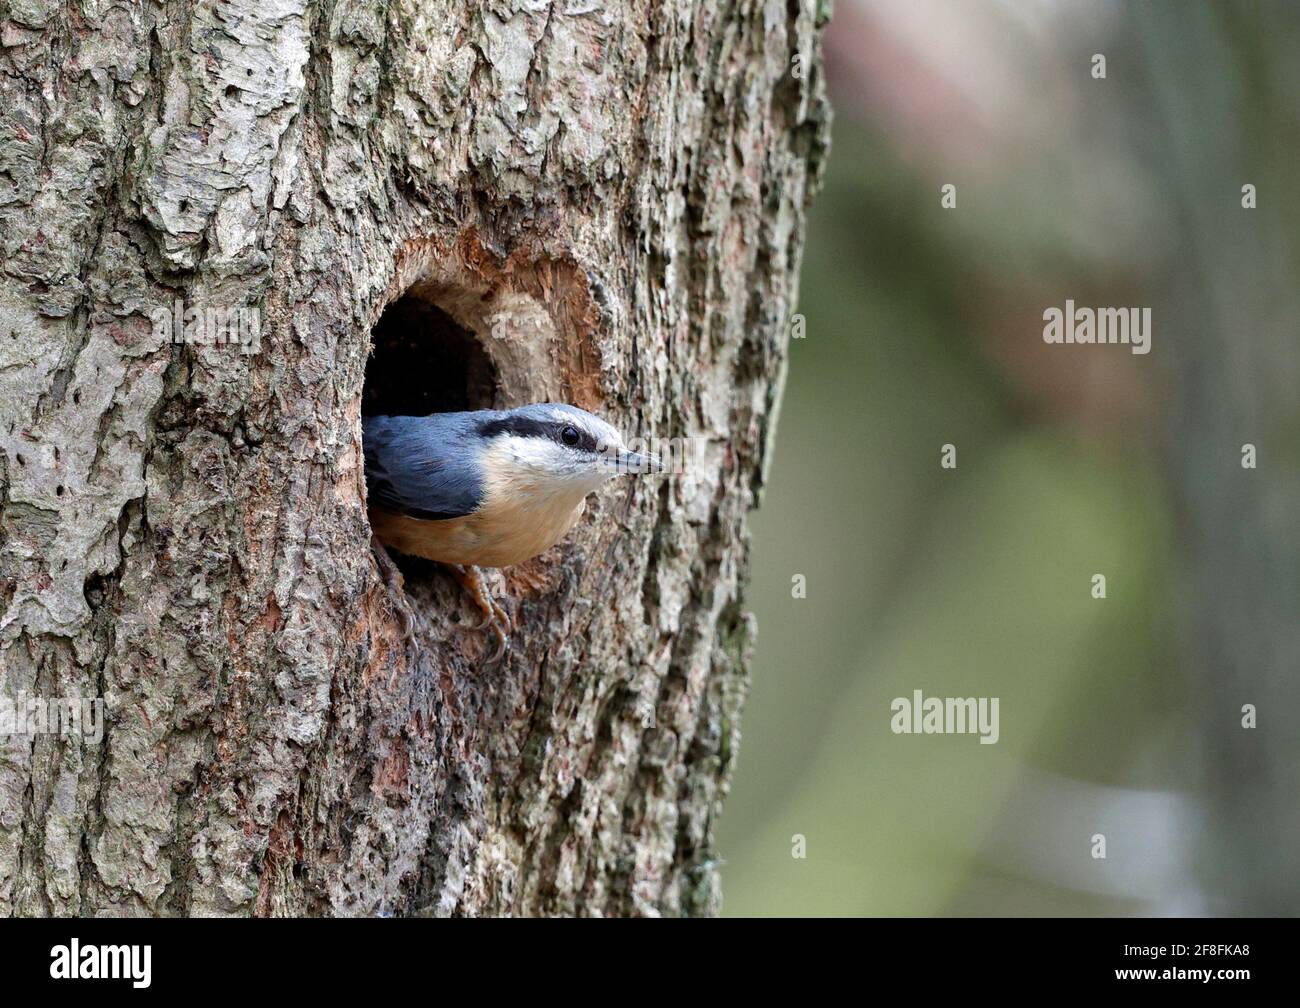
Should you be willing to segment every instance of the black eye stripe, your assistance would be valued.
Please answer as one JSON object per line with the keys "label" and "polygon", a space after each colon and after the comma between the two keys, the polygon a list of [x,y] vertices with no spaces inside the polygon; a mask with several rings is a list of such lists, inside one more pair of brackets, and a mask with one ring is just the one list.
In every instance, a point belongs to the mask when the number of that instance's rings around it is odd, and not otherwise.
{"label": "black eye stripe", "polygon": [[[564,422],[550,422],[521,417],[507,417],[486,422],[480,429],[480,434],[485,438],[506,434],[522,437],[537,437],[546,438],[559,444],[594,453],[597,449],[596,439],[589,432],[575,424]],[[577,443],[570,445],[566,444],[563,434],[566,428],[571,428],[578,433]]]}
{"label": "black eye stripe", "polygon": [[506,417],[487,422],[480,429],[481,435],[486,438],[490,438],[500,435],[512,435],[522,437],[550,437],[549,425],[535,419],[519,417]]}

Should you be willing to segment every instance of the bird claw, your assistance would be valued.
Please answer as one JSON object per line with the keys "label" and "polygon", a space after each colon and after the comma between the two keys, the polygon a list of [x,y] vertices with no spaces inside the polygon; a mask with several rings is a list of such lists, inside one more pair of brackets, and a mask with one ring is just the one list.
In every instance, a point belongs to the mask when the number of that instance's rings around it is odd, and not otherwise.
{"label": "bird claw", "polygon": [[[513,632],[514,628],[513,620],[509,612],[499,602],[487,595],[487,606],[486,610],[480,603],[480,608],[483,612],[483,617],[476,623],[467,628],[475,630],[482,630],[490,626],[501,628],[508,632]],[[479,604],[477,598],[475,604]]]}
{"label": "bird claw", "polygon": [[[447,566],[457,581],[469,594],[483,615],[481,621],[467,628],[476,631],[492,627],[498,638],[498,646],[486,664],[495,666],[509,649],[509,635],[514,629],[514,622],[510,612],[493,597],[485,584],[478,568],[471,565],[448,564]],[[404,637],[410,631],[410,622],[405,606],[405,584],[403,575],[378,537],[372,535],[371,546],[381,580],[399,600],[393,607],[401,625]]]}
{"label": "bird claw", "polygon": [[507,635],[500,626],[493,624],[498,638],[498,645],[492,656],[487,660],[486,665],[490,667],[498,664],[509,649],[509,639]]}
{"label": "bird claw", "polygon": [[509,646],[509,634],[515,627],[510,614],[491,594],[484,583],[481,572],[474,565],[448,565],[453,575],[462,587],[471,597],[483,615],[483,619],[468,629],[482,630],[490,626],[498,635],[498,646],[495,652],[488,660],[488,665],[494,665],[501,660]]}
{"label": "bird claw", "polygon": [[404,593],[404,576],[391,557],[386,548],[376,535],[372,534],[371,545],[373,555],[382,580],[391,589]]}
{"label": "bird claw", "polygon": [[411,628],[411,622],[406,603],[404,577],[381,541],[372,534],[371,547],[381,579],[390,591],[390,605],[398,620],[403,638],[409,635]]}

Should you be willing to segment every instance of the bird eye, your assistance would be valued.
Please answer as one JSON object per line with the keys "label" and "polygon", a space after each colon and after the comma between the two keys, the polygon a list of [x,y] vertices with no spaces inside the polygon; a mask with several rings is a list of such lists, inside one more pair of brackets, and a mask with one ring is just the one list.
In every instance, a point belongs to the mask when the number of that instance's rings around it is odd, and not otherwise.
{"label": "bird eye", "polygon": [[578,431],[575,427],[569,425],[562,428],[560,434],[561,440],[565,446],[576,446],[580,439],[580,435]]}

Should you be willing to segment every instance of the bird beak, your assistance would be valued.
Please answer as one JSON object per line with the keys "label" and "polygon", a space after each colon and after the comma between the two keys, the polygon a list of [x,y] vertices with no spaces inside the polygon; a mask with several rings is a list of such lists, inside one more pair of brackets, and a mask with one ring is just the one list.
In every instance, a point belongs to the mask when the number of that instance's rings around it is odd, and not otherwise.
{"label": "bird beak", "polygon": [[619,453],[615,459],[614,466],[617,472],[633,474],[659,473],[663,471],[664,467],[659,457],[651,453],[641,453],[628,451]]}

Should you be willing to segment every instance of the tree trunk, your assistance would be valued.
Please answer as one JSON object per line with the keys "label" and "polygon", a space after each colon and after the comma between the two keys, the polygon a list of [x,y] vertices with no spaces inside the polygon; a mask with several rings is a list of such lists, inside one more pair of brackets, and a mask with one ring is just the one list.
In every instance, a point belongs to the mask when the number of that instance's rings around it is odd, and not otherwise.
{"label": "tree trunk", "polygon": [[[0,0],[0,450],[0,686],[7,697],[103,698],[104,738],[20,732],[0,737],[0,908],[10,914],[711,914],[721,900],[711,835],[736,752],[751,622],[743,606],[747,511],[756,504],[779,394],[807,200],[827,148],[818,36],[828,12],[785,3],[481,2],[304,3],[207,0],[197,5]],[[381,581],[370,549],[361,454],[363,396],[367,413],[564,400],[599,413],[630,436],[694,439],[683,476],[618,482],[592,499],[580,528],[543,557],[492,577],[519,624],[500,666],[466,596],[439,567],[407,565],[405,592]]]}
{"label": "tree trunk", "polygon": [[[1300,905],[1300,735],[1295,716],[1295,657],[1300,651],[1300,540],[1295,531],[1300,498],[1295,432],[1300,412],[1295,316],[1297,277],[1293,241],[1300,219],[1295,201],[1276,200],[1247,211],[1238,203],[1243,182],[1267,192],[1273,179],[1290,179],[1294,154],[1283,137],[1294,118],[1294,99],[1266,101],[1259,115],[1238,114],[1247,96],[1293,61],[1284,48],[1234,42],[1281,37],[1289,28],[1285,12],[1261,6],[1224,20],[1212,5],[1138,5],[1127,11],[1149,83],[1148,119],[1166,124],[1156,148],[1175,230],[1155,311],[1178,341],[1167,357],[1174,420],[1166,449],[1182,553],[1175,596],[1182,605],[1179,661],[1189,678],[1195,744],[1186,746],[1204,802],[1204,826],[1197,835],[1207,914],[1293,916]],[[1242,464],[1247,443],[1259,454],[1250,469]]]}

